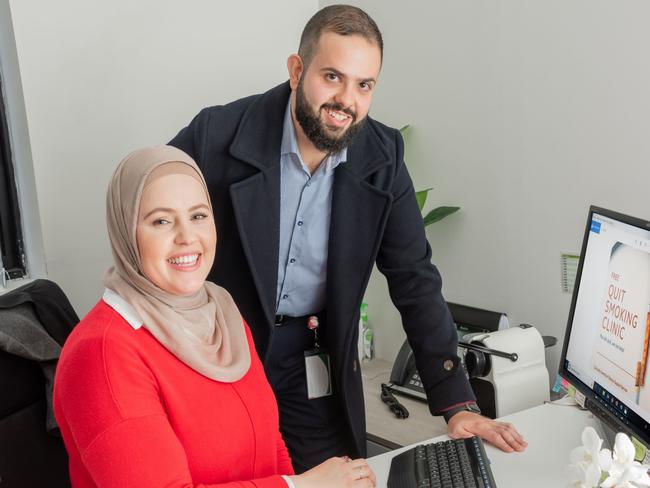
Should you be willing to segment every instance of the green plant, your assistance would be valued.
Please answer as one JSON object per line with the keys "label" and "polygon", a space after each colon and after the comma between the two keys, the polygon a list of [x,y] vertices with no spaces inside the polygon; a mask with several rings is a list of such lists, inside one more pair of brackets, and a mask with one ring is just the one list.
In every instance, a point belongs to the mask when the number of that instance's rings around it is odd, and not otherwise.
{"label": "green plant", "polygon": [[[425,215],[423,217],[423,222],[425,227],[445,218],[461,209],[460,207],[454,206],[439,206],[430,211]],[[416,192],[416,198],[420,211],[422,212],[426,202],[428,194],[434,188],[428,188]],[[406,125],[400,129],[400,131],[406,147],[410,125]]]}

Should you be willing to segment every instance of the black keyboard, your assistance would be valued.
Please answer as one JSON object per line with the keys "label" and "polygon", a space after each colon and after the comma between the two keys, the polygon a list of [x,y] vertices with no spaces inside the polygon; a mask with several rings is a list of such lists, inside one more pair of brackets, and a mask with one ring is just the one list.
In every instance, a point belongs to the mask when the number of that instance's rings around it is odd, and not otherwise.
{"label": "black keyboard", "polygon": [[387,488],[496,488],[496,486],[481,439],[477,437],[473,438],[452,440],[417,446],[393,458],[390,469]]}

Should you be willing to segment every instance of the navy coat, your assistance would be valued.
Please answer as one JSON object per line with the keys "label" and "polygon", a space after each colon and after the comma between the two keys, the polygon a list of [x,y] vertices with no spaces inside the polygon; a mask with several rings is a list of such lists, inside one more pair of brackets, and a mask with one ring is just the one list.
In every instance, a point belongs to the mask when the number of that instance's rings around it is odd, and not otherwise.
{"label": "navy coat", "polygon": [[[403,160],[403,141],[399,132],[368,117],[364,126],[348,149],[348,161],[335,169],[328,250],[326,300],[328,349],[331,355],[334,380],[340,391],[335,393],[343,405],[359,455],[365,456],[365,417],[361,375],[357,350],[359,309],[374,263],[387,279],[391,298],[401,314],[403,325],[413,350],[432,413],[475,398],[457,357],[457,333],[441,293],[441,277],[431,262],[431,250],[426,238],[412,183]],[[215,263],[208,279],[226,288],[232,295],[252,331],[258,353],[263,360],[267,357],[275,317],[278,268],[280,196],[280,151],[284,116],[290,93],[288,81],[260,95],[247,97],[222,106],[205,108],[169,143],[192,155],[203,172],[211,195],[218,235]],[[454,368],[446,370],[442,364],[447,360],[453,361]]]}

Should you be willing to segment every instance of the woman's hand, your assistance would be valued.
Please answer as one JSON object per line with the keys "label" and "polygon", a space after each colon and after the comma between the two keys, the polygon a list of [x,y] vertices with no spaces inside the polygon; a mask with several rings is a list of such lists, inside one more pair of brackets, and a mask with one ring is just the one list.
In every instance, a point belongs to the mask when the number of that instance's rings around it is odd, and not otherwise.
{"label": "woman's hand", "polygon": [[345,488],[349,487],[360,488],[370,488],[375,487],[376,479],[374,474],[364,459],[349,460],[349,458],[333,457],[308,471],[304,472],[303,474],[291,477],[294,483],[296,488],[327,488],[338,487]]}

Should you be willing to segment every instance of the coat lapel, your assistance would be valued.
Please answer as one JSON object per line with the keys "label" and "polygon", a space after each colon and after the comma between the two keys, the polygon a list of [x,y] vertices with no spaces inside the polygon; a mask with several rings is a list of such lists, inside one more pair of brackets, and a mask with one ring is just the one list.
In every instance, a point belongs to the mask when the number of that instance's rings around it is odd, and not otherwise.
{"label": "coat lapel", "polygon": [[[348,150],[348,161],[336,168],[333,192],[331,221],[328,247],[327,286],[328,329],[332,332],[328,336],[329,348],[345,356],[349,354],[348,347],[355,346],[349,338],[354,329],[350,324],[358,314],[357,308],[370,275],[388,213],[392,200],[391,194],[372,185],[367,179],[374,172],[391,162],[388,150],[368,122]],[[355,273],[350,270],[365,270],[361,273]]]}
{"label": "coat lapel", "polygon": [[[330,335],[330,348],[343,354],[349,344],[350,322],[362,297],[358,294],[365,288],[380,241],[381,235],[392,199],[390,193],[383,191],[366,181],[371,174],[390,163],[389,151],[370,123],[366,123],[349,149],[347,161],[336,168],[334,183],[328,248],[327,287],[328,326],[333,329]],[[230,191],[235,216],[242,243],[269,326],[273,323],[276,305],[279,241],[280,195],[280,151],[284,115],[290,92],[287,82],[266,93],[253,103],[244,115],[230,149],[232,156],[256,168],[259,172],[230,186]],[[351,275],[350,270],[359,269],[359,263],[365,263],[365,273]]]}
{"label": "coat lapel", "polygon": [[280,152],[284,115],[290,91],[287,82],[260,96],[245,113],[230,148],[230,152],[233,157],[251,165],[261,171],[230,186],[230,190],[235,218],[246,257],[250,267],[253,279],[269,325],[273,325],[276,306],[276,296],[279,244],[280,197]]}

